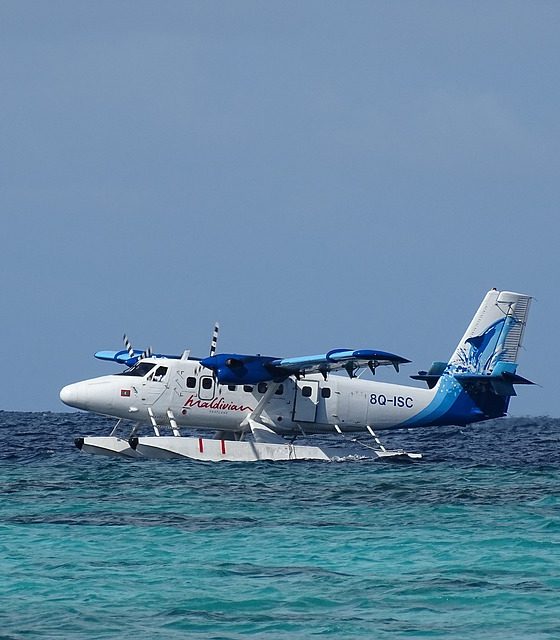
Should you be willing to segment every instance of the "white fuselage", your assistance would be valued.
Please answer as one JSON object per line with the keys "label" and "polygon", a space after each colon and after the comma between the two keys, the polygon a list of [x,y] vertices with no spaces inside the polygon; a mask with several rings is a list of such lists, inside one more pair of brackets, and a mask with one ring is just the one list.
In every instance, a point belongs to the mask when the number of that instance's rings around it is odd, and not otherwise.
{"label": "white fuselage", "polygon": [[337,428],[345,432],[362,430],[368,425],[376,429],[385,429],[398,426],[414,417],[433,400],[436,390],[359,379],[330,374],[326,381],[321,374],[311,374],[298,380],[292,375],[279,384],[263,382],[249,385],[223,385],[218,383],[210,370],[205,368],[195,359],[173,359],[151,358],[142,361],[140,371],[135,375],[124,373],[105,376],[69,385],[60,392],[61,400],[69,406],[136,422],[149,422],[153,418],[161,425],[169,424],[169,410],[179,425],[228,432],[239,432],[245,429],[244,420],[258,411],[258,420],[280,434],[299,433],[331,433]]}

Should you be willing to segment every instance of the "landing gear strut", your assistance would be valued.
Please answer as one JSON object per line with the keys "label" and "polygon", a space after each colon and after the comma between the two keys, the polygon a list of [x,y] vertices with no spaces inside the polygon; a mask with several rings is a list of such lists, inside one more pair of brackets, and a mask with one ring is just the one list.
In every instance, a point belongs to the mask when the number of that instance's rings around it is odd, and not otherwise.
{"label": "landing gear strut", "polygon": [[[352,441],[357,443],[373,451],[379,458],[398,459],[402,460],[407,459],[413,460],[422,459],[422,454],[420,453],[407,452],[402,449],[392,450],[387,450],[369,424],[365,427],[369,433],[373,438],[378,448],[373,447],[352,437]],[[344,435],[338,424],[335,424],[334,427],[338,434],[344,437]]]}

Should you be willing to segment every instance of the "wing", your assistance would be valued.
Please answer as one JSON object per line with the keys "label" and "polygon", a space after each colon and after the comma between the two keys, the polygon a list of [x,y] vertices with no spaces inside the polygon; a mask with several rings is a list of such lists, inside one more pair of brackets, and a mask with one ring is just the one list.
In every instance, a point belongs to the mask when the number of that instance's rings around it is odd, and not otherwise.
{"label": "wing", "polygon": [[254,384],[273,380],[280,381],[291,375],[298,377],[307,373],[320,373],[326,378],[329,372],[342,369],[346,370],[350,377],[355,377],[355,370],[368,366],[373,373],[378,366],[391,365],[398,371],[399,365],[411,361],[400,356],[383,351],[364,349],[360,350],[334,349],[325,354],[286,358],[276,358],[265,356],[257,356],[234,354],[219,354],[200,360],[202,365],[212,370],[221,384]]}
{"label": "wing", "polygon": [[[145,351],[137,350],[133,350],[134,356],[131,356],[129,350],[122,350],[118,351],[98,351],[93,356],[101,360],[113,361],[123,365],[132,366],[141,359],[147,356]],[[174,355],[158,354],[152,353],[151,357],[157,358],[180,359],[182,356]]]}
{"label": "wing", "polygon": [[323,355],[307,356],[292,358],[287,358],[274,361],[271,365],[287,371],[291,374],[318,372],[324,374],[336,370],[345,369],[352,378],[355,370],[368,366],[373,374],[378,366],[392,365],[399,372],[399,365],[410,362],[410,360],[389,352],[365,349],[358,350],[334,349]]}

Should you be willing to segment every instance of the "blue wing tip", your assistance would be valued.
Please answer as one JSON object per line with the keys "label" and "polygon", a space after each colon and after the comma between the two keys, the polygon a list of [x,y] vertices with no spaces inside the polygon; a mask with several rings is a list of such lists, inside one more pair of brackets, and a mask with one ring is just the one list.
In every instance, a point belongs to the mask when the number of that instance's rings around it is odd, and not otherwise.
{"label": "blue wing tip", "polygon": [[348,357],[360,359],[381,360],[385,360],[394,363],[402,364],[411,362],[411,360],[392,353],[379,350],[365,349],[354,350],[342,349],[333,349],[326,354],[327,360],[332,360],[334,356],[338,355],[347,354]]}

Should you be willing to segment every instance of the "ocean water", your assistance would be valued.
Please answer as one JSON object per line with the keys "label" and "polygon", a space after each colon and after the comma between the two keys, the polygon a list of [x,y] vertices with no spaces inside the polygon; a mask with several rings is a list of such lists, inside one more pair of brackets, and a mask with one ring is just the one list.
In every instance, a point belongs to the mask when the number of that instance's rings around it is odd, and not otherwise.
{"label": "ocean water", "polygon": [[112,459],[80,453],[73,445],[74,436],[107,434],[112,422],[83,414],[0,413],[0,639],[187,638],[216,639],[381,638],[560,639],[560,419],[545,418],[509,418],[463,428],[434,428],[386,435],[387,444],[425,453],[425,460],[404,465],[380,461],[255,463],[247,464]]}

